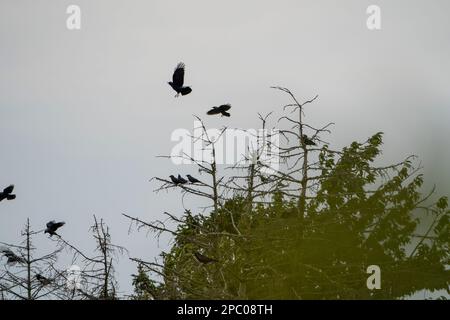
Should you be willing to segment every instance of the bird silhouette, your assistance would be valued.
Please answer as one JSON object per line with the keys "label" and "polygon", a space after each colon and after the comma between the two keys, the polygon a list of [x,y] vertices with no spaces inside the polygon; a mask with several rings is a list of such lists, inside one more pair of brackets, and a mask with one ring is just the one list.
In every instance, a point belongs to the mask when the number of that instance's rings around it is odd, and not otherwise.
{"label": "bird silhouette", "polygon": [[25,263],[26,261],[24,258],[17,256],[14,252],[7,248],[2,248],[0,251],[7,259],[7,264],[9,265],[13,265],[17,263]]}
{"label": "bird silhouette", "polygon": [[186,175],[189,181],[189,182],[194,184],[195,183],[200,183],[202,182],[188,174]]}
{"label": "bird silhouette", "polygon": [[181,94],[183,96],[188,94],[193,90],[189,87],[184,85],[184,81],[185,67],[184,63],[180,62],[177,66],[174,72],[172,77],[172,81],[167,83],[178,93],[174,96],[177,97]]}
{"label": "bird silhouette", "polygon": [[220,114],[223,116],[230,117],[230,113],[226,112],[231,108],[231,105],[229,104],[223,104],[225,105],[221,105],[218,107],[214,106],[212,109],[207,112],[207,115],[213,115]]}
{"label": "bird silhouette", "polygon": [[40,274],[36,274],[36,278],[41,284],[43,286],[49,285],[51,282],[51,280],[45,277]]}
{"label": "bird silhouette", "polygon": [[181,178],[181,174],[180,176],[179,174],[177,178],[180,184],[186,184],[188,181],[182,177]]}
{"label": "bird silhouette", "polygon": [[316,146],[316,143],[312,140],[310,138],[309,139],[307,135],[303,134],[302,138],[305,145],[312,146]]}
{"label": "bird silhouette", "polygon": [[170,175],[171,181],[176,185],[180,184],[180,182],[174,175]]}
{"label": "bird silhouette", "polygon": [[53,220],[49,222],[46,225],[47,228],[45,229],[44,233],[49,233],[50,235],[50,237],[54,235],[57,235],[56,230],[65,225],[65,222],[59,222],[57,223]]}
{"label": "bird silhouette", "polygon": [[12,200],[16,198],[16,195],[12,193],[14,189],[14,185],[9,185],[8,187],[4,188],[2,192],[0,192],[0,201],[5,200],[3,199]]}
{"label": "bird silhouette", "polygon": [[212,263],[214,262],[218,262],[218,260],[211,258],[200,253],[196,251],[195,250],[194,255],[198,261],[204,264]]}

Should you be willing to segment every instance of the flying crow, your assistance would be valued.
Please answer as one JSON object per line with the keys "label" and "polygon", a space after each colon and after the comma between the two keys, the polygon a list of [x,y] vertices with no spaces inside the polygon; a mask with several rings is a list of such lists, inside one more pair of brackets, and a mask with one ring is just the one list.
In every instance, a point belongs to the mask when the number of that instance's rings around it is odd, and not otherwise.
{"label": "flying crow", "polygon": [[194,184],[197,183],[202,183],[197,179],[195,178],[188,174],[189,175],[186,175],[190,183]]}
{"label": "flying crow", "polygon": [[303,137],[303,141],[305,145],[311,146],[315,146],[317,144],[314,141],[309,138],[308,137],[308,136],[304,134]]}
{"label": "flying crow", "polygon": [[0,251],[6,258],[7,256],[7,264],[9,265],[13,265],[17,263],[24,263],[26,262],[24,258],[18,256],[8,248],[1,248]]}
{"label": "flying crow", "polygon": [[177,66],[173,74],[172,78],[172,82],[168,82],[168,83],[177,93],[175,97],[179,97],[179,94],[184,95],[182,96],[189,94],[192,90],[191,88],[187,86],[183,86],[184,84],[184,79],[185,67],[184,63],[180,62]]}
{"label": "flying crow", "polygon": [[218,260],[208,257],[196,251],[195,250],[194,255],[198,261],[204,264],[212,263],[214,262],[218,262]]}
{"label": "flying crow", "polygon": [[9,187],[4,188],[3,192],[0,192],[0,201],[5,200],[3,199],[12,200],[16,198],[16,195],[12,193],[14,189],[14,185],[7,186]]}
{"label": "flying crow", "polygon": [[49,222],[46,225],[47,228],[46,229],[44,232],[44,233],[48,233],[51,235],[49,236],[57,235],[56,231],[66,223],[64,222],[59,222],[57,223],[53,220]]}
{"label": "flying crow", "polygon": [[4,247],[0,249],[2,254],[7,257],[13,256],[15,255],[10,249],[6,248],[4,248]]}
{"label": "flying crow", "polygon": [[182,177],[180,176],[182,175],[178,175],[177,181],[178,180],[180,184],[186,184],[188,181]]}
{"label": "flying crow", "polygon": [[223,116],[230,117],[230,113],[226,112],[231,108],[231,105],[229,104],[224,104],[226,105],[221,105],[218,107],[214,106],[214,107],[206,113],[209,115],[213,115],[220,114]]}

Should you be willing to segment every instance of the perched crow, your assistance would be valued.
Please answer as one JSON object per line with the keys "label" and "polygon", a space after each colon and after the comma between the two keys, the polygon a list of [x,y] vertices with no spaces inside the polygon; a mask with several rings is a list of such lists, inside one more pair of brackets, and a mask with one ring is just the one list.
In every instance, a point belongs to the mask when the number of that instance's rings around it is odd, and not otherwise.
{"label": "perched crow", "polygon": [[47,228],[46,229],[44,232],[44,233],[48,233],[51,235],[49,236],[57,235],[56,231],[66,223],[64,222],[59,222],[57,223],[53,220],[49,222],[46,225]]}
{"label": "perched crow", "polygon": [[172,78],[172,82],[168,82],[168,83],[177,93],[175,97],[179,97],[179,94],[184,95],[182,96],[189,94],[192,90],[191,88],[187,86],[183,86],[184,84],[184,79],[185,67],[184,63],[180,62],[177,66],[173,74]]}
{"label": "perched crow", "polygon": [[314,146],[317,144],[309,138],[308,139],[307,135],[304,134],[303,137],[303,141],[305,144],[306,145],[310,146]]}
{"label": "perched crow", "polygon": [[226,105],[221,105],[218,107],[214,106],[214,107],[206,113],[209,115],[213,115],[220,114],[223,116],[230,117],[230,113],[226,112],[227,111],[231,108],[231,105],[229,104],[224,104]]}
{"label": "perched crow", "polygon": [[9,187],[4,188],[3,192],[0,192],[0,201],[5,200],[3,199],[12,200],[16,198],[16,195],[12,193],[14,189],[14,185],[7,186]]}
{"label": "perched crow", "polygon": [[36,278],[41,284],[43,286],[49,285],[51,283],[51,279],[50,281],[49,279],[45,277],[40,274],[36,274]]}
{"label": "perched crow", "polygon": [[178,185],[180,182],[175,176],[171,175],[170,174],[171,181],[176,185]]}
{"label": "perched crow", "polygon": [[194,184],[195,183],[202,183],[197,179],[195,178],[188,174],[186,175],[189,181],[190,182]]}
{"label": "perched crow", "polygon": [[9,249],[5,248],[1,248],[3,249],[0,249],[1,253],[6,257],[7,257],[7,264],[9,265],[13,265],[17,263],[24,263],[27,261],[23,258],[18,256],[13,252]]}
{"label": "perched crow", "polygon": [[177,180],[178,180],[180,184],[186,184],[188,181],[182,177],[180,176],[182,175],[178,175]]}
{"label": "perched crow", "polygon": [[194,255],[198,261],[204,264],[212,263],[214,262],[218,262],[218,260],[208,257],[196,251],[195,253],[194,251]]}

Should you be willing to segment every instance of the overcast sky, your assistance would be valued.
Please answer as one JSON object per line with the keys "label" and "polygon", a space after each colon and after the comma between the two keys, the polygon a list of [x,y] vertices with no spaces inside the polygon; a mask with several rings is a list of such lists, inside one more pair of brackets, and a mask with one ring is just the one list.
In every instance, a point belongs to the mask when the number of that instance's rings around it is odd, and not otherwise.
{"label": "overcast sky", "polygon": [[[128,248],[131,256],[152,260],[166,245],[143,233],[128,233],[129,222],[120,215],[126,213],[150,220],[160,218],[163,211],[181,214],[180,192],[154,194],[155,184],[148,181],[153,176],[167,176],[173,173],[196,173],[194,166],[175,167],[170,161],[154,157],[170,152],[175,143],[170,141],[171,132],[179,127],[192,130],[194,114],[202,116],[213,104],[232,103],[231,118],[205,118],[208,127],[219,128],[224,125],[242,128],[258,128],[257,114],[278,110],[287,100],[281,93],[269,88],[273,85],[289,87],[302,101],[319,93],[319,99],[306,110],[309,122],[315,125],[336,122],[333,133],[328,139],[337,149],[355,140],[364,140],[377,131],[386,132],[383,159],[386,163],[401,160],[410,153],[420,155],[428,187],[435,183],[440,194],[449,194],[450,78],[450,2],[446,0],[420,1],[311,0],[275,1],[205,1],[33,0],[0,0],[0,187],[15,183],[17,200],[0,203],[0,241],[14,243],[20,241],[20,231],[28,216],[35,230],[41,229],[50,218],[67,222],[61,232],[62,237],[86,250],[92,249],[92,240],[87,237],[93,214],[105,219],[110,227],[114,241]],[[194,92],[177,100],[167,82],[179,60],[186,64],[185,83],[192,86]],[[118,268],[121,292],[129,292],[135,266],[124,256]],[[381,6],[382,30],[371,31],[366,28],[366,9],[371,3]],[[66,29],[66,7],[76,3],[81,9],[81,30]],[[53,248],[54,244],[43,235],[36,236],[35,243],[39,248]]]}

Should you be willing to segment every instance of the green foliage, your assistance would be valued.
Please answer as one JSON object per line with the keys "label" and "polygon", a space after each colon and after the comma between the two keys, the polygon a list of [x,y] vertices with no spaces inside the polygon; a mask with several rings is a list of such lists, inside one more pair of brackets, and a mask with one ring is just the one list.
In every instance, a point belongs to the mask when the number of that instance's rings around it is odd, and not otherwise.
{"label": "green foliage", "polygon": [[[338,153],[330,151],[325,144],[319,155],[320,178],[311,178],[319,182],[318,188],[311,193],[307,202],[305,214],[300,220],[297,201],[286,199],[281,191],[273,192],[270,203],[253,205],[250,211],[245,197],[238,196],[226,202],[216,211],[207,216],[193,215],[187,211],[180,225],[171,251],[163,256],[163,284],[157,288],[161,298],[174,299],[390,299],[401,298],[422,289],[436,290],[449,288],[449,219],[447,198],[441,198],[434,204],[425,206],[420,190],[424,181],[409,160],[396,165],[380,168],[374,166],[375,159],[381,154],[382,134],[378,132],[364,143],[355,142]],[[382,271],[382,289],[370,291],[365,284],[368,276],[366,272],[368,265],[379,265]],[[140,273],[135,280],[135,287],[140,288],[137,296],[145,298],[144,291],[155,291],[148,278]],[[220,261],[215,263],[203,264],[192,255],[196,251]],[[433,221],[426,234],[422,236],[416,235],[417,230],[427,222],[430,215]],[[142,290],[141,284],[152,288]]]}
{"label": "green foliage", "polygon": [[134,300],[149,300],[158,299],[162,297],[160,294],[160,290],[157,284],[151,279],[149,277],[145,272],[142,265],[138,265],[138,272],[136,275],[132,275],[133,278],[132,283],[134,287],[134,294],[131,298]]}

